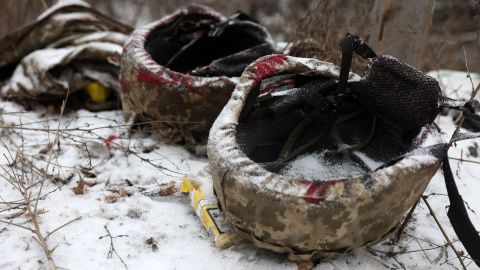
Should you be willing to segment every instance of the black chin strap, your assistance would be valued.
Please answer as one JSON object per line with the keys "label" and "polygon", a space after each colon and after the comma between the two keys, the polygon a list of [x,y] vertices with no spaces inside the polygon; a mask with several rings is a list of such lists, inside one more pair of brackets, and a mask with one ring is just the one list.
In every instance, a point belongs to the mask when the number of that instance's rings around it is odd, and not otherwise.
{"label": "black chin strap", "polygon": [[450,205],[447,214],[454,230],[459,239],[474,262],[480,267],[480,237],[474,226],[470,220],[461,195],[460,195],[456,185],[454,177],[451,170],[447,153],[445,152],[443,163],[443,169],[446,187],[450,202]]}
{"label": "black chin strap", "polygon": [[[443,157],[443,168],[446,187],[450,202],[450,206],[447,214],[454,230],[459,239],[474,262],[480,267],[480,238],[479,234],[470,220],[462,198],[457,188],[450,166],[447,152],[449,146],[435,147],[431,149],[444,149],[442,153],[437,153]],[[339,78],[337,95],[347,94],[348,76],[350,71],[353,54],[354,52],[366,59],[376,57],[378,57],[373,50],[365,44],[356,36],[348,33],[341,41],[340,45],[342,49],[342,59]],[[476,100],[470,101],[460,101],[444,97],[439,97],[439,109],[446,108],[462,111],[465,117],[480,121],[480,116],[475,113],[480,111],[480,102]],[[468,139],[476,138],[480,137],[480,133],[459,133],[453,140],[453,142]]]}
{"label": "black chin strap", "polygon": [[[442,168],[444,173],[445,183],[450,203],[447,215],[454,230],[460,241],[463,245],[473,261],[480,267],[480,238],[479,234],[472,223],[468,215],[463,199],[458,190],[450,165],[447,151],[445,151]],[[462,101],[451,99],[444,96],[440,97],[439,107],[442,108],[454,109],[462,112],[463,116],[480,122],[480,116],[475,113],[480,111],[480,104],[478,100]],[[451,141],[455,142],[468,139],[472,139],[480,137],[480,133],[458,133]]]}
{"label": "black chin strap", "polygon": [[245,13],[241,11],[237,11],[236,13],[229,17],[224,21],[222,21],[214,25],[207,35],[210,37],[217,37],[221,35],[224,31],[230,24],[231,22],[236,20],[239,21],[248,21],[256,23],[258,23],[259,22],[252,17]]}
{"label": "black chin strap", "polygon": [[480,115],[476,114],[476,113],[480,112],[480,103],[478,100],[472,99],[474,100],[465,101],[457,100],[442,96],[439,99],[439,108],[441,109],[445,108],[452,109],[463,112],[463,116],[466,118],[477,121],[480,121]]}
{"label": "black chin strap", "polygon": [[341,40],[340,45],[342,49],[342,54],[338,87],[337,89],[339,94],[344,94],[347,86],[349,73],[350,71],[353,54],[354,52],[363,58],[366,59],[372,58],[377,56],[373,50],[367,45],[358,37],[349,33],[347,33],[345,37]]}
{"label": "black chin strap", "polygon": [[474,100],[464,101],[449,98],[444,96],[440,96],[439,99],[439,108],[443,108],[454,109],[459,111],[466,112],[472,114],[477,113],[475,112],[480,112],[480,103],[478,100],[472,99]]}

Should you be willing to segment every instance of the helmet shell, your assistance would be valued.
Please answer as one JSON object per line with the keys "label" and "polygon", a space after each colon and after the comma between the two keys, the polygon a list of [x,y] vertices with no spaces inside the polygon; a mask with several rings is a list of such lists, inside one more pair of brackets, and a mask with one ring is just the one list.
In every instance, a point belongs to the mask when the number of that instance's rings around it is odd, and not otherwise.
{"label": "helmet shell", "polygon": [[[223,15],[207,7],[199,5],[189,5],[157,21],[136,29],[124,46],[124,51],[122,56],[120,77],[122,93],[122,103],[125,116],[127,121],[136,120],[140,122],[147,122],[152,125],[162,141],[170,143],[177,143],[191,145],[206,143],[210,126],[228,100],[235,86],[235,82],[231,78],[224,76],[208,77],[194,76],[172,70],[158,63],[146,48],[150,39],[156,39],[160,32],[173,28],[180,21],[187,19],[194,21],[208,20],[214,23],[227,20]],[[260,31],[269,37],[268,32],[262,27],[258,26]],[[158,45],[154,50],[169,50]]]}
{"label": "helmet shell", "polygon": [[[240,116],[250,92],[264,79],[279,73],[290,73],[338,78],[340,70],[332,64],[312,59],[299,58],[282,55],[274,55],[261,58],[249,66],[242,75],[230,99],[211,128],[208,145],[209,162],[214,184],[214,188],[227,220],[240,235],[252,241],[256,246],[277,252],[288,253],[291,260],[312,260],[344,254],[358,248],[373,244],[384,239],[396,229],[402,216],[418,199],[441,164],[441,158],[413,151],[403,156],[391,165],[366,174],[348,178],[314,180],[294,178],[268,171],[247,157],[237,144],[236,131]],[[425,125],[413,141],[412,150],[442,143],[440,135],[432,125]],[[358,76],[351,74],[349,80],[359,80]]]}

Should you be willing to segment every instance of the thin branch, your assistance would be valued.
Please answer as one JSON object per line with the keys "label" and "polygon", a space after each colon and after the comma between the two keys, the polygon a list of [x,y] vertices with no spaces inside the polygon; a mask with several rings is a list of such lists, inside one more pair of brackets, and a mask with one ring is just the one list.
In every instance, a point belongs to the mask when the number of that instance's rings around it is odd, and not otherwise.
{"label": "thin branch", "polygon": [[393,239],[393,243],[397,243],[399,240],[401,236],[401,235],[406,227],[412,216],[418,204],[420,199],[418,199],[412,207],[406,216],[402,224],[396,233]]}
{"label": "thin branch", "polygon": [[[48,162],[44,171],[44,179],[46,179],[48,174],[48,170],[53,154],[53,149],[55,146],[59,141],[59,137],[61,121],[61,118],[64,112],[64,111],[68,97],[69,92],[67,90],[67,94],[65,100],[63,100],[60,113],[60,118],[58,123],[57,132],[53,144],[52,142],[52,147],[49,151],[49,155]],[[42,181],[37,194],[33,212],[36,213],[37,208],[38,206],[38,202],[42,192],[44,184],[44,181]]]}
{"label": "thin branch", "polygon": [[122,235],[112,236],[106,224],[104,227],[107,233],[107,235],[105,236],[100,236],[99,239],[101,239],[107,236],[108,236],[110,241],[110,245],[109,250],[107,256],[108,258],[112,258],[112,255],[115,254],[116,256],[121,262],[127,270],[128,270],[128,267],[124,261],[117,252],[114,246],[113,240],[114,238],[125,237],[129,235]]}
{"label": "thin branch", "polygon": [[434,219],[436,223],[443,235],[448,244],[452,249],[460,262],[461,265],[464,270],[466,270],[467,269],[460,254],[454,246],[450,240],[443,227],[437,218],[433,210],[425,197],[422,196],[422,198],[424,202],[428,208],[430,213]]}
{"label": "thin branch", "polygon": [[45,238],[47,241],[49,237],[57,231],[67,226],[72,223],[81,219],[83,217],[81,216],[78,217],[69,221],[53,230],[53,231],[47,233],[47,236],[46,234]]}
{"label": "thin branch", "polygon": [[425,250],[418,240],[419,239],[415,239],[415,240],[419,246],[421,250],[427,259],[431,264],[433,264],[432,260],[431,260],[425,251]]}
{"label": "thin branch", "polygon": [[12,225],[18,227],[29,231],[33,233],[34,233],[34,230],[28,227],[15,223],[11,222],[13,221],[8,221],[0,220],[0,222],[8,225]]}
{"label": "thin branch", "polygon": [[463,162],[478,164],[480,164],[480,161],[469,160],[462,158],[449,157],[449,159],[451,159]]}
{"label": "thin branch", "polygon": [[[460,118],[459,118],[457,126],[450,140],[449,145],[452,145],[454,140],[458,135],[465,119],[465,117],[462,112],[462,114]],[[475,89],[472,88],[472,93],[470,98],[469,101],[473,101],[480,90],[480,81]]]}

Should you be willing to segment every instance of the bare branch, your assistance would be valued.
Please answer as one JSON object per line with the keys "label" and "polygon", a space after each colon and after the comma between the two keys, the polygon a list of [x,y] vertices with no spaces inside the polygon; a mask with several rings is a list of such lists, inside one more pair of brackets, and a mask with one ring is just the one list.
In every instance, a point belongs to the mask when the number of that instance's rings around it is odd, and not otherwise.
{"label": "bare branch", "polygon": [[448,244],[454,252],[458,259],[463,269],[465,270],[467,269],[462,258],[461,257],[460,253],[459,253],[450,240],[443,227],[437,218],[433,210],[425,197],[422,197],[422,198],[424,202],[427,206],[429,210],[430,213],[434,219],[436,223],[443,235]]}
{"label": "bare branch", "polygon": [[83,217],[81,216],[78,217],[69,221],[58,227],[52,231],[47,233],[47,236],[46,234],[45,238],[47,241],[49,237],[56,232],[61,229],[76,221],[80,220]]}
{"label": "bare branch", "polygon": [[107,236],[108,236],[110,241],[110,245],[109,250],[107,256],[108,258],[112,258],[113,254],[117,255],[116,256],[121,262],[127,270],[128,270],[128,266],[126,264],[117,252],[114,246],[113,239],[116,238],[122,237],[126,237],[129,235],[122,235],[112,236],[106,224],[104,227],[107,233],[107,235],[99,237],[99,239],[101,239]]}

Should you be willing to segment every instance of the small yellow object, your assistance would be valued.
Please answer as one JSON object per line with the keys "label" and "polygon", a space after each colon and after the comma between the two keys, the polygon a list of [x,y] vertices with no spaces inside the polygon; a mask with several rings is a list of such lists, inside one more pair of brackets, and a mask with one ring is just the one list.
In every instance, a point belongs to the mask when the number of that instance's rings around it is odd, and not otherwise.
{"label": "small yellow object", "polygon": [[241,238],[236,233],[232,232],[228,224],[224,220],[224,216],[218,207],[217,202],[214,198],[206,198],[206,195],[201,190],[199,185],[185,176],[181,184],[180,189],[181,193],[189,193],[192,205],[195,210],[196,214],[200,219],[204,227],[213,239],[216,246],[219,248],[223,249],[241,242]]}
{"label": "small yellow object", "polygon": [[104,102],[108,99],[109,95],[110,94],[109,89],[105,88],[101,83],[97,82],[91,82],[93,83],[89,83],[86,87],[86,90],[91,100],[98,103]]}
{"label": "small yellow object", "polygon": [[188,193],[192,191],[193,191],[194,188],[199,188],[198,184],[191,181],[191,180],[188,176],[184,176],[182,180],[182,182],[180,186],[180,192],[183,193]]}

